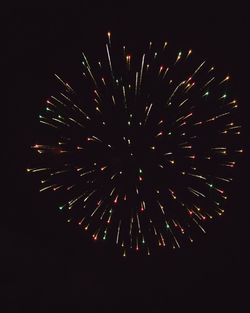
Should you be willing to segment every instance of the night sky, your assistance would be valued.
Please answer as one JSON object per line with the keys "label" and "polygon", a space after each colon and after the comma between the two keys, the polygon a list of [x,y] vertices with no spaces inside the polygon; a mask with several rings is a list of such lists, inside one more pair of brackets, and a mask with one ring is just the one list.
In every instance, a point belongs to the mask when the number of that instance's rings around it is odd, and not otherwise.
{"label": "night sky", "polygon": [[[198,310],[202,312],[207,312],[232,309],[239,312],[248,311],[250,251],[249,228],[249,173],[247,143],[249,131],[249,35],[250,23],[247,8],[240,6],[211,4],[207,2],[197,5],[157,5],[152,1],[148,5],[135,5],[123,2],[111,5],[88,3],[77,9],[72,7],[13,8],[5,11],[4,17],[7,36],[7,64],[9,81],[7,87],[7,106],[4,102],[1,106],[7,108],[7,114],[2,113],[2,120],[6,125],[2,132],[3,141],[7,138],[7,144],[2,144],[4,159],[2,164],[7,173],[7,180],[2,180],[3,184],[0,245],[2,297],[7,303],[6,313],[33,312],[150,312],[154,313]],[[37,117],[45,101],[55,88],[53,73],[59,73],[68,79],[73,78],[75,70],[81,66],[81,51],[99,46],[98,41],[102,41],[108,30],[119,40],[139,47],[150,40],[154,42],[166,40],[180,48],[184,47],[191,48],[208,60],[223,72],[231,74],[233,81],[232,90],[240,104],[240,121],[243,126],[241,140],[245,154],[241,155],[233,174],[234,180],[229,189],[229,197],[225,207],[226,214],[210,225],[208,233],[202,236],[192,244],[175,251],[163,249],[151,256],[132,256],[125,259],[112,247],[94,242],[75,225],[67,224],[56,208],[55,201],[50,201],[50,197],[39,194],[37,181],[24,171],[30,163],[31,154],[30,147],[35,141],[38,121]]]}

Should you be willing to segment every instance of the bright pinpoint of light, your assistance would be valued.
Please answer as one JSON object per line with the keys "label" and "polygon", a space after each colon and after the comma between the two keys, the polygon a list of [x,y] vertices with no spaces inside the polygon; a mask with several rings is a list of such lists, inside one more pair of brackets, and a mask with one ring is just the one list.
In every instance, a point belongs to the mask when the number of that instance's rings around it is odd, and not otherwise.
{"label": "bright pinpoint of light", "polygon": [[111,43],[111,32],[109,32],[107,33],[109,44]]}

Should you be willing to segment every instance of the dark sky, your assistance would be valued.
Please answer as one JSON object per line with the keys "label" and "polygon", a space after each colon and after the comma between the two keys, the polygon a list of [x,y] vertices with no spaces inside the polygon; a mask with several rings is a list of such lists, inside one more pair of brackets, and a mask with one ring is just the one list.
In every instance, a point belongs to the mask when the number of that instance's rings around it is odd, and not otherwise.
{"label": "dark sky", "polygon": [[109,29],[118,40],[135,45],[150,41],[167,40],[179,47],[191,47],[226,72],[230,73],[233,79],[233,91],[241,104],[240,119],[243,126],[242,144],[245,148],[249,132],[249,77],[249,35],[250,23],[247,9],[237,4],[220,5],[202,1],[196,5],[160,5],[150,0],[148,4],[136,5],[126,2],[111,5],[87,3],[80,8],[44,7],[37,8],[23,7],[6,10],[4,15],[7,34],[7,63],[10,81],[7,87],[7,106],[3,102],[1,107],[7,107],[7,114],[1,114],[6,126],[1,137],[7,137],[7,145],[1,147],[5,158],[2,164],[9,174],[4,185],[0,242],[2,293],[9,306],[5,313],[34,312],[150,312],[155,313],[184,310],[188,312],[194,309],[204,312],[218,311],[232,308],[240,312],[248,310],[250,250],[249,229],[249,214],[248,153],[247,149],[235,170],[235,179],[231,187],[224,217],[213,224],[206,236],[202,236],[193,245],[174,252],[170,251],[161,252],[151,257],[134,257],[123,259],[110,248],[90,242],[78,228],[67,224],[59,214],[51,201],[38,195],[36,183],[25,173],[30,157],[29,146],[33,143],[38,115],[44,101],[51,91],[54,72],[71,75],[81,61],[81,51],[98,45]]}

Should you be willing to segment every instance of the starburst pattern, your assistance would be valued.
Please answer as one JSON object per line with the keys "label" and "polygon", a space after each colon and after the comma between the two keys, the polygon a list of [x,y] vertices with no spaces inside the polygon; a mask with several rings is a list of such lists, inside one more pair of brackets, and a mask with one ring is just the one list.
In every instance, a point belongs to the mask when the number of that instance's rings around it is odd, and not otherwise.
{"label": "starburst pattern", "polygon": [[150,43],[140,55],[134,57],[128,52],[127,47],[115,48],[111,42],[111,35],[109,32],[101,61],[91,62],[83,52],[83,72],[85,83],[85,98],[81,99],[76,91],[56,74],[61,89],[47,100],[46,108],[39,117],[41,123],[51,131],[51,135],[45,134],[44,142],[31,146],[39,155],[42,166],[32,167],[26,170],[38,174],[41,181],[40,191],[54,191],[60,203],[59,207],[67,216],[69,222],[75,222],[91,234],[94,240],[100,239],[112,241],[121,248],[124,257],[130,249],[150,254],[154,246],[166,246],[177,249],[186,241],[192,242],[197,229],[205,233],[205,223],[215,217],[222,215],[224,200],[228,198],[224,188],[232,179],[231,171],[235,164],[235,158],[242,150],[237,145],[240,128],[234,118],[238,103],[228,92],[230,79],[229,75],[216,75],[214,67],[193,56],[192,50],[173,53],[166,42],[159,47]]}

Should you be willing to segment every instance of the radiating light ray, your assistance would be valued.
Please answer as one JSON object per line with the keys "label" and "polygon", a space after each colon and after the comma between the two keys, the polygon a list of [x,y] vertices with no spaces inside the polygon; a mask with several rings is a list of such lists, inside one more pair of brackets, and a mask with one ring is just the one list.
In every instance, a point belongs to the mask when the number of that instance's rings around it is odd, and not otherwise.
{"label": "radiating light ray", "polygon": [[194,194],[199,197],[200,196],[205,197],[205,195],[199,191],[196,190],[196,189],[189,187],[188,186],[188,190]]}
{"label": "radiating light ray", "polygon": [[110,54],[108,45],[106,45],[106,50],[109,64],[110,70],[114,81],[114,76],[112,66]]}
{"label": "radiating light ray", "polygon": [[42,120],[40,120],[40,123],[45,124],[54,128],[58,128],[58,127],[52,124]]}
{"label": "radiating light ray", "polygon": [[117,245],[119,241],[120,228],[121,226],[121,219],[119,222],[119,225],[117,229],[116,243]]}
{"label": "radiating light ray", "polygon": [[46,190],[51,189],[56,185],[54,184],[47,186],[40,189],[39,191],[42,192]]}
{"label": "radiating light ray", "polygon": [[148,118],[153,105],[153,103],[151,103],[147,111],[146,117],[144,123],[145,124],[146,123]]}
{"label": "radiating light ray", "polygon": [[[97,87],[97,83],[93,75],[87,59],[84,53],[82,53],[84,60],[85,61],[81,63],[84,65],[88,72],[92,80]],[[85,64],[86,62],[86,66]]]}

